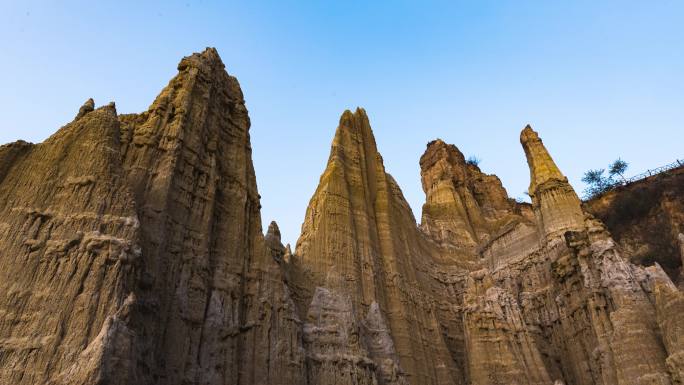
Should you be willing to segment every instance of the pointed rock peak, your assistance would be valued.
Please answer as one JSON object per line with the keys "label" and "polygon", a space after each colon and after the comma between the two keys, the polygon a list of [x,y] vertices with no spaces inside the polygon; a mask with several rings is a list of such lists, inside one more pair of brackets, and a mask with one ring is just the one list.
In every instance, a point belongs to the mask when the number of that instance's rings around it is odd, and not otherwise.
{"label": "pointed rock peak", "polygon": [[569,229],[581,235],[584,224],[584,214],[581,208],[579,199],[574,191],[551,157],[538,135],[531,127],[527,126],[521,133],[521,143],[524,149],[530,171],[530,182],[528,193],[531,197],[532,203],[541,233],[547,241],[560,235],[564,235]]}
{"label": "pointed rock peak", "polygon": [[99,110],[101,109],[110,112],[114,113],[116,116],[117,111],[116,110],[116,106],[115,102],[112,101],[106,105],[99,108],[97,109]]}
{"label": "pointed rock peak", "polygon": [[[455,145],[447,143],[440,139],[436,139],[428,143],[426,150],[420,159],[421,174],[425,177],[425,173],[434,166],[443,162],[449,165],[448,168],[456,167],[462,170],[458,174],[464,174],[466,167],[466,161],[464,155]],[[441,169],[445,168],[444,164]],[[443,174],[441,171],[439,175]]]}
{"label": "pointed rock peak", "polygon": [[73,121],[76,121],[88,114],[94,111],[101,111],[113,113],[116,116],[116,106],[114,102],[111,102],[106,105],[100,107],[96,109],[94,100],[90,97],[80,108],[78,113]]}
{"label": "pointed rock peak", "polygon": [[215,47],[206,47],[204,51],[198,54],[202,57],[213,60],[214,59],[221,60],[217,50]]}
{"label": "pointed rock peak", "polygon": [[350,110],[346,109],[342,114],[340,117],[339,122],[339,126],[343,126],[347,127],[351,126],[354,119],[354,115]]}
{"label": "pointed rock peak", "polygon": [[266,237],[269,238],[274,239],[280,242],[281,240],[281,234],[278,226],[276,222],[272,221],[269,226],[268,229]]}
{"label": "pointed rock peak", "polygon": [[443,147],[448,145],[440,138],[438,138],[436,139],[431,141],[427,143],[426,150],[426,151],[431,148],[434,147]]}
{"label": "pointed rock peak", "polygon": [[89,109],[91,111],[93,110],[95,105],[94,100],[93,98],[89,98],[82,106],[81,108],[85,109]]}
{"label": "pointed rock peak", "polygon": [[[532,128],[530,124],[527,124],[523,129],[520,134],[520,142],[524,148],[529,147],[531,143],[542,143],[542,142],[537,132]],[[543,147],[543,144],[540,145]]]}
{"label": "pointed rock peak", "polygon": [[180,62],[178,66],[178,70],[181,71],[191,68],[196,68],[204,72],[210,72],[215,69],[224,69],[224,65],[216,49],[212,47],[208,47],[202,53],[193,53],[192,55],[184,57]]}
{"label": "pointed rock peak", "polygon": [[443,152],[443,154],[448,154],[455,155],[459,158],[463,158],[465,162],[465,159],[463,154],[455,145],[446,143],[442,139],[438,138],[434,140],[429,142],[428,143],[424,155],[430,152]]}
{"label": "pointed rock peak", "polygon": [[292,259],[293,254],[291,248],[290,244],[288,243],[285,247],[285,249],[283,257],[283,261],[287,263],[290,263]]}
{"label": "pointed rock peak", "polygon": [[373,159],[377,155],[377,149],[375,140],[366,111],[363,108],[357,107],[356,111],[345,110],[340,117],[339,124],[333,140],[331,156],[339,155],[341,153],[345,153],[353,149],[358,149],[368,157],[367,159]]}
{"label": "pointed rock peak", "polygon": [[362,180],[368,199],[373,200],[377,190],[376,186],[378,173],[385,174],[383,160],[378,150],[368,117],[365,110],[358,107],[354,113],[346,109],[342,115],[333,140],[327,166],[322,178],[327,181],[338,180],[343,174],[358,175]]}
{"label": "pointed rock peak", "polygon": [[533,195],[538,187],[542,184],[550,180],[555,180],[563,182],[567,182],[567,180],[556,165],[544,145],[537,132],[533,130],[531,126],[527,125],[522,131],[520,136],[520,140],[526,155],[528,165],[530,169],[530,184],[528,192]]}
{"label": "pointed rock peak", "polygon": [[357,107],[356,111],[353,112],[347,109],[342,114],[339,121],[339,127],[353,128],[351,129],[366,127],[370,128],[369,120],[365,110],[363,108]]}
{"label": "pointed rock peak", "polygon": [[[244,140],[248,149],[250,149],[248,133],[250,122],[243,95],[238,80],[227,73],[216,49],[208,48],[200,53],[194,53],[183,58],[178,65],[178,73],[159,94],[141,119],[148,119],[145,123],[139,122],[140,128],[136,130],[135,136],[145,137],[144,141],[150,143],[162,137],[166,125],[174,125],[172,140],[182,144],[197,146],[204,141],[207,134],[210,139],[207,143],[209,148],[215,149],[220,137],[219,132],[228,130],[228,126],[240,127],[239,140]],[[191,137],[195,139],[186,140]]]}
{"label": "pointed rock peak", "polygon": [[78,120],[79,119],[88,113],[93,111],[95,106],[94,99],[90,98],[80,107],[79,111],[74,120]]}
{"label": "pointed rock peak", "polygon": [[264,238],[266,246],[271,252],[271,256],[278,262],[284,260],[285,249],[281,242],[281,234],[278,226],[276,222],[272,221],[269,226],[267,233]]}
{"label": "pointed rock peak", "polygon": [[532,127],[529,123],[523,129],[521,132],[520,137],[520,141],[523,146],[524,146],[529,143],[534,142],[542,142],[542,141],[538,134]]}

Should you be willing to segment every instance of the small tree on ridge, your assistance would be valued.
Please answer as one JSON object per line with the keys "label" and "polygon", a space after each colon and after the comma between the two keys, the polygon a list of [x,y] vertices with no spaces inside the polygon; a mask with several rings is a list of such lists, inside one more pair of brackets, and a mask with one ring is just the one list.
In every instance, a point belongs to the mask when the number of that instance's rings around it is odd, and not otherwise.
{"label": "small tree on ridge", "polygon": [[581,180],[588,185],[584,191],[585,199],[590,199],[599,195],[606,191],[611,187],[612,183],[610,178],[604,176],[605,169],[597,169],[593,170],[588,170],[584,175]]}
{"label": "small tree on ridge", "polygon": [[[592,199],[600,195],[614,187],[615,185],[627,183],[627,181],[624,175],[629,163],[619,158],[610,164],[608,170],[608,176],[604,176],[605,169],[592,169],[585,172],[581,180],[588,185],[584,192],[585,199]],[[622,181],[617,181],[613,178],[618,175]]]}
{"label": "small tree on ridge", "polygon": [[617,175],[621,178],[623,182],[627,182],[624,176],[624,172],[625,172],[628,166],[628,163],[620,158],[619,158],[609,165],[609,175],[612,177],[616,175]]}

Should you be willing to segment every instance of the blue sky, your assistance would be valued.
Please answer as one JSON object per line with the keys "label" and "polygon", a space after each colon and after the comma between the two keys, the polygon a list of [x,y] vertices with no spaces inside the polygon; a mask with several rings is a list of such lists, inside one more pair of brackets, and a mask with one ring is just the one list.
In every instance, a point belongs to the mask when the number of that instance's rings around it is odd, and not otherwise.
{"label": "blue sky", "polygon": [[684,158],[684,2],[676,1],[474,1],[470,2],[448,1],[255,1],[233,2],[197,1],[83,1],[0,1],[0,140],[3,144],[20,138],[38,143],[71,119],[85,99],[93,96],[98,106],[114,100],[120,113],[144,111],[176,71],[179,58],[209,46],[217,47],[229,72],[240,80],[252,121],[252,146],[265,223],[276,218],[287,242],[295,243],[310,197],[325,166],[334,130],[343,110],[361,106],[367,109],[387,170],[395,176],[419,220],[424,196],[420,183],[418,160],[428,141],[438,137],[481,159],[482,170],[499,175],[512,197],[522,197],[530,179],[517,135],[528,122],[540,133],[553,157],[578,191],[582,191],[581,174],[589,168],[602,167],[619,156],[631,163],[628,175]]}

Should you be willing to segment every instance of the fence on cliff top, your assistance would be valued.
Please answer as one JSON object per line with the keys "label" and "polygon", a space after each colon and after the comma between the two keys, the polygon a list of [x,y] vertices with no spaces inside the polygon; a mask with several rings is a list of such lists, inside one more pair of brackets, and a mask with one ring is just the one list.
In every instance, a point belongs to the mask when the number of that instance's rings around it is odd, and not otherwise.
{"label": "fence on cliff top", "polygon": [[610,189],[621,186],[630,184],[638,181],[658,174],[666,172],[679,167],[684,166],[684,160],[676,159],[675,162],[653,169],[650,169],[642,173],[623,180],[619,180],[612,184],[609,188]]}

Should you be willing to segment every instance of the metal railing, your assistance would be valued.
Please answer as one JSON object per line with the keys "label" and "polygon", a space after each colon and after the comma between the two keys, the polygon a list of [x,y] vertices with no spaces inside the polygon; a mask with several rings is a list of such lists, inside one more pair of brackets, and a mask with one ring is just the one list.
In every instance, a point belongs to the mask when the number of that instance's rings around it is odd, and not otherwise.
{"label": "metal railing", "polygon": [[661,173],[666,172],[679,167],[684,166],[684,160],[677,159],[675,162],[654,169],[650,169],[642,173],[623,180],[619,180],[614,182],[610,187],[611,189],[616,187],[630,184],[635,182]]}

